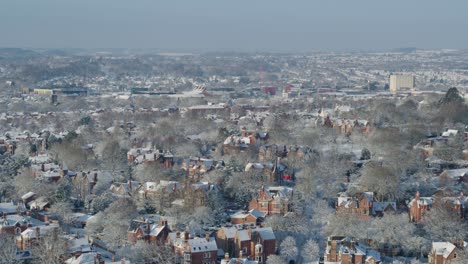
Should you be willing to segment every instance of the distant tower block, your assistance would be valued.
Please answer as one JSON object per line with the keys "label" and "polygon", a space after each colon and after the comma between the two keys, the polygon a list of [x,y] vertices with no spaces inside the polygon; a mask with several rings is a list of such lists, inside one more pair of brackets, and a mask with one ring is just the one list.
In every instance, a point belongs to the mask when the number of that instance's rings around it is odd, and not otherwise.
{"label": "distant tower block", "polygon": [[415,86],[415,77],[411,75],[391,75],[390,78],[390,90],[392,93],[396,93],[400,91],[410,91],[414,90]]}

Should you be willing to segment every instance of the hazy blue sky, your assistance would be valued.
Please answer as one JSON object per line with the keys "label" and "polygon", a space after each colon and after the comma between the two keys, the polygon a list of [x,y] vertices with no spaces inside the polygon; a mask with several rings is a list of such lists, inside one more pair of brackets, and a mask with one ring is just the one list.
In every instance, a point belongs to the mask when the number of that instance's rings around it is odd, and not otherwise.
{"label": "hazy blue sky", "polygon": [[468,48],[468,0],[340,0],[289,0],[229,0],[189,0],[185,1],[171,0],[166,1],[148,0],[33,0],[29,1],[15,0],[0,0],[0,47],[67,48],[155,48],[178,51],[182,50],[237,51],[306,51],[330,49],[384,49],[400,47],[437,48]]}

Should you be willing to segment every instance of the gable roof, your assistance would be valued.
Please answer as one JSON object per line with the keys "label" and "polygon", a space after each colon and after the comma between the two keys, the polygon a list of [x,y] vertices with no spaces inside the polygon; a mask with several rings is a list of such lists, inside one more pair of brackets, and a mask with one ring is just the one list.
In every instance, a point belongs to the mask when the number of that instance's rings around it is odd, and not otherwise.
{"label": "gable roof", "polygon": [[441,255],[445,258],[446,258],[457,248],[452,243],[448,242],[432,242],[432,248],[435,252],[436,255]]}
{"label": "gable roof", "polygon": [[275,240],[276,238],[274,233],[271,227],[265,227],[263,228],[258,228],[253,230],[253,232],[258,232],[264,241],[265,240]]}
{"label": "gable roof", "polygon": [[215,239],[211,237],[207,240],[206,238],[199,238],[197,237],[193,239],[189,239],[187,242],[191,252],[193,253],[200,252],[216,251],[218,250]]}
{"label": "gable roof", "polygon": [[226,237],[226,238],[231,239],[229,238],[234,238],[236,234],[237,230],[237,228],[235,227],[221,227],[222,231],[223,230]]}

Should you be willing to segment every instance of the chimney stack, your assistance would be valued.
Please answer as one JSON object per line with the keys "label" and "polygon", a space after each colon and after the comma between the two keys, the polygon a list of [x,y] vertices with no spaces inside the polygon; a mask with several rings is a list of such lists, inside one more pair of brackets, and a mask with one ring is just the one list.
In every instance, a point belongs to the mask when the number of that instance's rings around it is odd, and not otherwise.
{"label": "chimney stack", "polygon": [[210,242],[208,241],[210,241],[210,236],[208,232],[206,232],[205,235],[206,241]]}
{"label": "chimney stack", "polygon": [[190,232],[186,231],[184,233],[184,240],[188,240],[189,238],[189,233]]}

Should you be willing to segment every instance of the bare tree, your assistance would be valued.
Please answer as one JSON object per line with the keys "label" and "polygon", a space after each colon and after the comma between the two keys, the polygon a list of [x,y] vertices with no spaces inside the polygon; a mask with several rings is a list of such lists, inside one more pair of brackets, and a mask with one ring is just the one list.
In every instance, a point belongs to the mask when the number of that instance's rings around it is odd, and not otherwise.
{"label": "bare tree", "polygon": [[303,246],[301,254],[304,261],[304,263],[313,263],[318,261],[320,257],[320,248],[316,241],[312,240],[308,240]]}
{"label": "bare tree", "polygon": [[268,264],[283,264],[285,263],[285,259],[281,256],[277,255],[269,255],[266,262]]}
{"label": "bare tree", "polygon": [[23,262],[16,259],[17,246],[16,245],[16,240],[14,236],[6,233],[2,233],[4,234],[0,234],[0,264],[14,264]]}
{"label": "bare tree", "polygon": [[31,251],[33,258],[33,263],[42,264],[59,264],[63,263],[63,259],[68,249],[66,240],[62,238],[58,235],[58,229],[52,233],[44,235],[39,239],[38,243],[31,247]]}
{"label": "bare tree", "polygon": [[25,168],[15,177],[14,181],[14,185],[16,190],[18,194],[22,195],[36,188],[38,184],[39,183],[35,182],[33,170],[29,168]]}
{"label": "bare tree", "polygon": [[68,142],[70,141],[65,141],[59,144],[55,144],[52,149],[51,152],[55,154],[55,159],[62,162],[66,162],[69,168],[73,168],[77,170],[82,170],[86,167],[88,159],[91,158],[84,151],[81,147],[78,142],[74,141]]}
{"label": "bare tree", "polygon": [[424,229],[427,232],[428,236],[431,240],[444,241],[455,241],[467,239],[468,235],[468,227],[465,221],[459,217],[460,216],[442,201],[435,201],[433,208],[424,216],[422,221]]}
{"label": "bare tree", "polygon": [[175,256],[170,247],[163,245],[154,245],[143,241],[139,241],[134,245],[129,248],[125,248],[118,254],[123,257],[127,258],[133,263],[152,264],[150,263],[166,264],[170,264],[175,262]]}
{"label": "bare tree", "polygon": [[130,225],[130,221],[134,219],[137,215],[137,209],[135,203],[129,199],[124,198],[116,201],[109,206],[104,212],[105,217],[103,230],[104,236],[103,238],[108,244],[112,249],[116,249],[120,247],[126,243],[127,235],[127,231]]}
{"label": "bare tree", "polygon": [[135,176],[135,179],[141,182],[158,182],[161,180],[163,180],[165,175],[162,172],[163,168],[159,162],[155,161],[156,162],[152,162],[140,164],[136,167],[134,172]]}
{"label": "bare tree", "polygon": [[359,179],[359,184],[363,187],[363,191],[368,191],[377,193],[377,195],[381,200],[386,199],[394,199],[397,197],[398,189],[400,181],[398,176],[387,166],[384,163],[372,161],[367,163],[366,164],[362,171],[361,176]]}
{"label": "bare tree", "polygon": [[189,222],[189,226],[192,228],[202,228],[205,226],[213,226],[215,222],[214,216],[212,211],[210,208],[206,207],[202,206],[204,207],[197,207],[191,215]]}
{"label": "bare tree", "polygon": [[70,216],[72,212],[72,204],[68,202],[59,202],[54,204],[50,207],[49,211],[52,215],[54,217],[58,220],[64,230],[65,230],[69,227],[70,221]]}
{"label": "bare tree", "polygon": [[122,148],[117,140],[108,140],[103,143],[104,145],[102,149],[101,156],[102,159],[106,168],[110,170],[114,179],[116,178],[116,173],[117,171],[125,169],[127,166],[126,154],[126,150]]}

